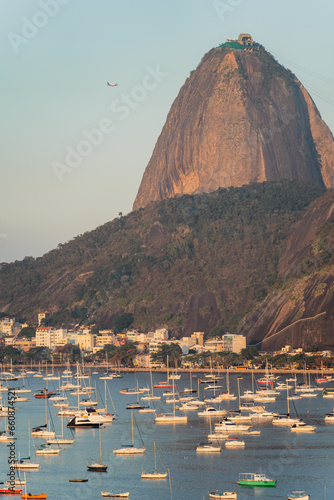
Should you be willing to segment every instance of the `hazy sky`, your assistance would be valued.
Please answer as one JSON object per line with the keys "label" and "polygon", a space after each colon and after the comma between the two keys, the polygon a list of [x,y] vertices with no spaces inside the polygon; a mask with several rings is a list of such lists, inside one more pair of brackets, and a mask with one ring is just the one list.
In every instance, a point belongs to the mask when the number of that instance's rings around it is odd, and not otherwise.
{"label": "hazy sky", "polygon": [[[207,51],[241,32],[248,32],[281,62],[295,73],[309,91],[329,127],[334,131],[334,33],[333,29],[334,7],[332,0],[102,0],[0,0],[1,58],[1,173],[0,262],[8,262],[28,256],[36,257],[80,234],[130,211],[145,168],[171,105],[183,83]],[[116,87],[107,87],[106,81],[120,84]]]}

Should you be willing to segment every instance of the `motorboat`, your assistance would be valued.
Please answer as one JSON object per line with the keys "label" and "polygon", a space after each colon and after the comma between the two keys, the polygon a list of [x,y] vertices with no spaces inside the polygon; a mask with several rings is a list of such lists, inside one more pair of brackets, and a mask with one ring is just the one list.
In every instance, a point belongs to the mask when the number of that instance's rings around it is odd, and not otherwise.
{"label": "motorboat", "polygon": [[76,415],[68,422],[67,427],[72,428],[97,428],[102,425],[104,424],[96,420],[94,420],[88,415]]}
{"label": "motorboat", "polygon": [[[334,422],[334,409],[333,411],[325,415],[325,422]],[[1,439],[1,435],[0,437]]]}
{"label": "motorboat", "polygon": [[24,489],[19,489],[10,487],[8,488],[0,488],[0,494],[21,494],[23,490]]}
{"label": "motorboat", "polygon": [[250,427],[250,426],[247,425],[237,424],[229,419],[228,418],[224,418],[221,423],[217,424],[215,424],[215,430],[218,431],[226,431],[230,433],[243,432],[248,431]]}
{"label": "motorboat", "polygon": [[44,388],[44,389],[41,390],[35,393],[34,394],[34,398],[37,399],[47,399],[54,395],[54,393]]}
{"label": "motorboat", "polygon": [[203,410],[198,412],[197,415],[206,417],[209,416],[209,417],[214,416],[222,416],[226,415],[227,411],[226,409],[220,410],[219,410],[212,406],[208,406]]}
{"label": "motorboat", "polygon": [[126,405],[126,409],[133,410],[138,410],[147,409],[148,407],[149,406],[142,405],[138,402],[134,403],[130,403]]}
{"label": "motorboat", "polygon": [[228,448],[236,448],[240,447],[244,448],[245,446],[245,441],[241,440],[239,440],[236,438],[230,438],[232,439],[227,439],[225,443],[225,447]]}
{"label": "motorboat", "polygon": [[43,500],[47,498],[47,494],[39,494],[26,493],[22,494],[21,498],[25,500],[30,499],[38,499]]}
{"label": "motorboat", "polygon": [[219,493],[218,490],[215,492],[209,492],[209,497],[210,499],[231,500],[237,500],[237,493],[235,492],[227,492]]}
{"label": "motorboat", "polygon": [[221,447],[212,445],[212,443],[202,443],[196,447],[196,452],[203,453],[216,453],[221,451]]}
{"label": "motorboat", "polygon": [[261,487],[271,487],[276,486],[276,480],[268,478],[263,474],[261,473],[240,473],[239,475],[239,479],[238,484],[242,486]]}
{"label": "motorboat", "polygon": [[297,500],[295,499],[302,500],[309,500],[310,498],[310,496],[303,491],[294,491],[288,496],[288,500]]}
{"label": "motorboat", "polygon": [[116,493],[111,490],[110,492],[102,491],[101,493],[102,497],[120,498],[125,498],[129,497],[130,493],[131,492],[117,493]]}

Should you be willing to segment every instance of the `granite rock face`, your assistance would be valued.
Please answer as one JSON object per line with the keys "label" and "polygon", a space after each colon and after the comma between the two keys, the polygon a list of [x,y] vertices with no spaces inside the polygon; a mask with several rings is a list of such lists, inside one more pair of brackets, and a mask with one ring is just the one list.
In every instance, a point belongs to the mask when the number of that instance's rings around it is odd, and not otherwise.
{"label": "granite rock face", "polygon": [[333,137],[308,93],[295,76],[281,65],[262,47],[257,51],[236,50],[223,46],[207,53],[197,68],[185,82],[173,104],[143,176],[133,208],[145,207],[150,202],[185,194],[194,194],[214,191],[220,187],[240,186],[251,183],[286,178],[315,183],[327,187],[334,187],[334,148]]}

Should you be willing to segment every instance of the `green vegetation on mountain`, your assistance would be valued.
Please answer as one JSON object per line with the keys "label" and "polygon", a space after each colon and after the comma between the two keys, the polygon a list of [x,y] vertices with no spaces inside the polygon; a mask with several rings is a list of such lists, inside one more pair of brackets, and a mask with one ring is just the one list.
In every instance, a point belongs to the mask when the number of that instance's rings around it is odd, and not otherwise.
{"label": "green vegetation on mountain", "polygon": [[234,188],[222,189],[210,194],[190,195],[163,200],[116,219],[78,237],[37,259],[30,258],[3,265],[0,271],[0,308],[11,314],[36,322],[37,312],[47,309],[54,313],[47,323],[52,325],[97,324],[100,328],[113,327],[119,330],[130,326],[146,331],[163,326],[172,330],[175,335],[190,334],[194,331],[220,333],[235,331],[242,318],[263,299],[276,281],[278,261],[285,248],[287,239],[311,202],[324,192],[315,185],[283,180]]}

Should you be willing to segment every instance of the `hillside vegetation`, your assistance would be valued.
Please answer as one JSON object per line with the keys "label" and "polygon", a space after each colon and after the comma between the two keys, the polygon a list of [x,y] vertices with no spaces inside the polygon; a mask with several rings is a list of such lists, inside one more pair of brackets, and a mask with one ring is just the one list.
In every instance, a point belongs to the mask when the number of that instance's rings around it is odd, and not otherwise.
{"label": "hillside vegetation", "polygon": [[124,323],[145,331],[163,326],[170,328],[177,335],[190,334],[194,331],[204,331],[209,334],[236,330],[242,318],[264,299],[277,279],[279,259],[285,249],[288,238],[312,201],[324,193],[315,185],[283,180],[234,188],[222,189],[209,194],[182,196],[161,201],[116,219],[78,237],[37,259],[29,258],[4,265],[0,270],[0,310],[36,322],[38,311],[48,309],[53,312],[53,324],[97,323],[101,327],[109,327]]}

